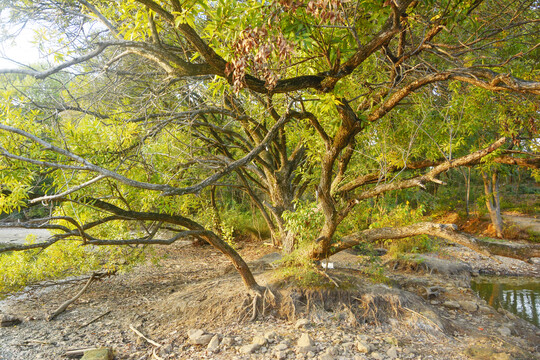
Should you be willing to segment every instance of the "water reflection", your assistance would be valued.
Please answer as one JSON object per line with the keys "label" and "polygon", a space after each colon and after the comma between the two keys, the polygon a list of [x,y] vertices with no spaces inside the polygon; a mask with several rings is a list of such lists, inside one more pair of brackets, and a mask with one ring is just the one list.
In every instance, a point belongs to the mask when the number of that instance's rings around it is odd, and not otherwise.
{"label": "water reflection", "polygon": [[501,307],[534,324],[540,327],[540,321],[539,317],[540,309],[540,279],[524,278],[498,277],[481,277],[473,279],[471,285],[472,289],[491,306],[495,308]]}

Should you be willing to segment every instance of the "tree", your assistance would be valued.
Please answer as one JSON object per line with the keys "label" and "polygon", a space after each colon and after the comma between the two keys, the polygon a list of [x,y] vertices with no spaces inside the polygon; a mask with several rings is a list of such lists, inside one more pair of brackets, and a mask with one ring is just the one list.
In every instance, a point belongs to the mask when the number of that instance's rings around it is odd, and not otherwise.
{"label": "tree", "polygon": [[[482,146],[465,140],[473,135],[469,120],[455,130],[458,94],[512,93],[519,97],[535,128],[540,84],[537,80],[538,37],[537,1],[427,1],[400,0],[351,2],[331,1],[177,1],[127,0],[114,2],[77,0],[3,1],[10,22],[46,24],[49,32],[63,35],[56,44],[41,43],[52,48],[58,63],[3,70],[3,112],[0,130],[3,211],[47,201],[56,203],[55,213],[38,225],[58,231],[47,243],[10,247],[2,251],[44,247],[59,240],[77,237],[85,244],[167,244],[187,235],[203,238],[231,258],[249,290],[256,294],[261,291],[244,261],[219,235],[190,218],[190,203],[208,187],[238,188],[247,193],[272,231],[274,244],[292,253],[302,235],[306,238],[301,255],[315,261],[359,243],[424,234],[440,236],[479,250],[482,244],[448,226],[430,223],[413,224],[405,227],[361,230],[350,217],[363,201],[394,191],[424,186],[428,183],[443,184],[438,175],[452,168],[477,165],[488,155],[538,167],[538,157],[524,159],[509,152],[509,143],[526,141],[503,127],[492,126],[493,133],[482,134]],[[297,214],[305,217],[312,231],[302,234],[290,224]],[[54,183],[42,194],[32,185],[37,176],[48,176]],[[154,238],[163,227],[177,232],[173,238],[162,240]],[[446,117],[429,108],[448,108]],[[143,234],[129,239],[135,228]],[[111,224],[115,225],[114,239],[110,237]]]}

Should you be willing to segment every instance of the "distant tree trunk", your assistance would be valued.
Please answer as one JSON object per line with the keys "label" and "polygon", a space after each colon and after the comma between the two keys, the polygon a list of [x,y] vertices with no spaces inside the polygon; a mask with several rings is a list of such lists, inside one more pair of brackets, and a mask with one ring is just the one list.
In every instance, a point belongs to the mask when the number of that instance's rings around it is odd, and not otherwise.
{"label": "distant tree trunk", "polygon": [[214,214],[213,223],[214,228],[218,233],[221,237],[222,234],[221,229],[221,219],[218,207],[217,206],[215,198],[216,186],[212,186],[211,189],[211,206],[213,210]]}
{"label": "distant tree trunk", "polygon": [[483,171],[482,175],[486,200],[486,205],[490,215],[491,221],[493,225],[496,232],[496,237],[502,238],[503,236],[502,232],[503,228],[503,224],[500,207],[499,185],[498,182],[498,172],[494,170],[490,178],[488,174]]}
{"label": "distant tree trunk", "polygon": [[472,168],[468,167],[468,175],[463,168],[462,166],[461,168],[461,172],[464,178],[466,187],[466,204],[465,202],[466,208],[466,213],[467,219],[470,215],[470,210],[469,206],[470,200],[470,185],[471,173],[471,169]]}

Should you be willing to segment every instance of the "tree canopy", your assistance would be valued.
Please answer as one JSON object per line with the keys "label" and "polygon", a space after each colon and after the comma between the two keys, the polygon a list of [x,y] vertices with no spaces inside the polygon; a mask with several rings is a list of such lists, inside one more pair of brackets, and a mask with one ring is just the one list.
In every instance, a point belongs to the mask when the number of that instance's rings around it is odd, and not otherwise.
{"label": "tree canopy", "polygon": [[[61,240],[79,238],[84,244],[105,245],[140,244],[169,244],[185,236],[201,237],[230,257],[250,290],[260,290],[244,261],[219,233],[193,216],[217,188],[245,193],[267,224],[274,244],[289,252],[301,247],[303,256],[316,261],[359,243],[424,234],[439,236],[483,251],[475,240],[450,226],[431,223],[410,223],[405,226],[366,230],[356,219],[370,206],[365,201],[392,191],[443,183],[438,175],[456,167],[495,164],[515,164],[538,170],[539,41],[538,1],[418,0],[358,1],[322,0],[241,1],[63,0],[33,1],[11,0],[0,4],[5,38],[15,37],[22,26],[40,29],[38,47],[48,56],[45,62],[1,70],[0,165],[0,210],[7,212],[37,204],[55,204],[48,217],[31,220],[24,226],[49,228],[55,232],[47,243],[10,246],[2,251],[44,247]],[[157,239],[160,228],[174,231],[170,239]]]}

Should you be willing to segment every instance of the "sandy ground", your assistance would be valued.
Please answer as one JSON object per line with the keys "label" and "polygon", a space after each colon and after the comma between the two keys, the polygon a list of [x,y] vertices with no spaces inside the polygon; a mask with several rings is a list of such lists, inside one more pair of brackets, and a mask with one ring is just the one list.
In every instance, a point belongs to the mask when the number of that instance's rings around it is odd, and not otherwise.
{"label": "sandy ground", "polygon": [[50,236],[47,230],[34,229],[16,228],[0,228],[0,243],[11,243],[9,244],[17,243],[22,244],[25,242],[28,235],[36,235],[36,241],[44,241]]}
{"label": "sandy ground", "polygon": [[526,217],[525,216],[509,215],[505,214],[502,218],[506,221],[510,221],[516,225],[521,229],[528,231],[532,231],[536,233],[540,234],[540,218]]}

